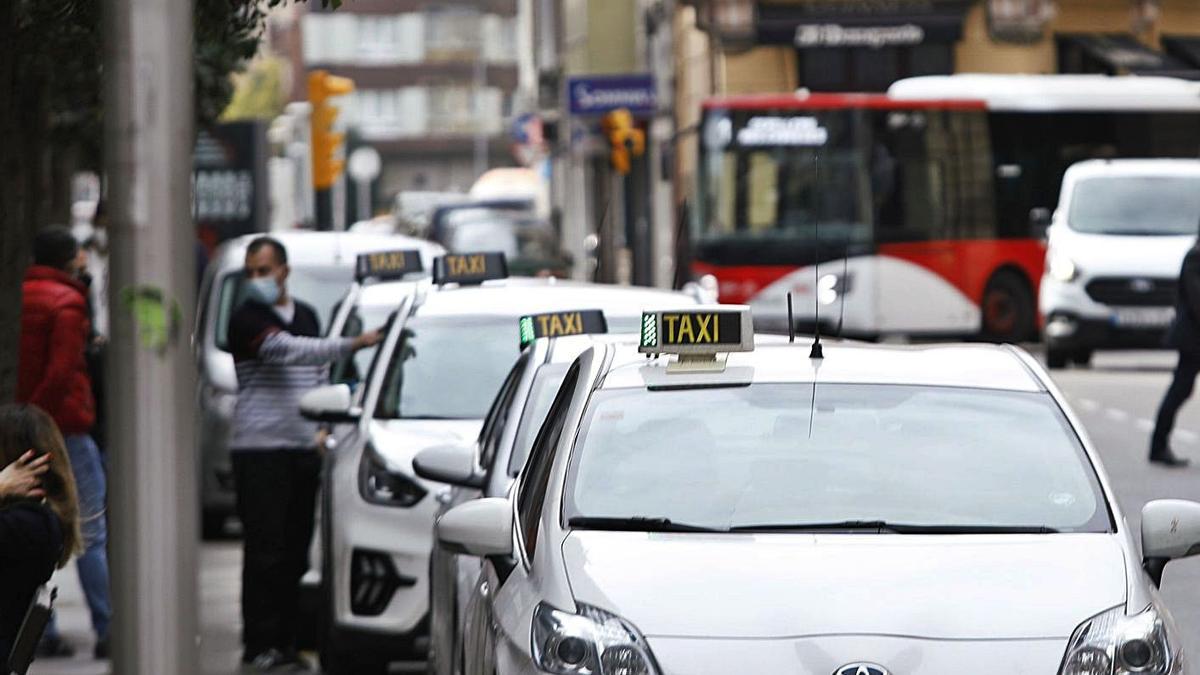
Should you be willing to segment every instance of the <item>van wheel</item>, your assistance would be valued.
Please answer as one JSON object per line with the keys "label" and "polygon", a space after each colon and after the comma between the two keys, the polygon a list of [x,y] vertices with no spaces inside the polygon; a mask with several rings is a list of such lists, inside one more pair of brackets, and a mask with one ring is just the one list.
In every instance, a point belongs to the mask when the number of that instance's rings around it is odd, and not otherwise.
{"label": "van wheel", "polygon": [[202,513],[201,533],[203,541],[211,541],[223,539],[227,536],[225,527],[227,520],[227,516],[222,512],[210,509],[205,509]]}
{"label": "van wheel", "polygon": [[1067,366],[1068,358],[1068,353],[1062,349],[1047,348],[1046,355],[1046,359],[1047,367],[1051,369],[1062,369]]}
{"label": "van wheel", "polygon": [[981,305],[982,322],[981,331],[984,339],[996,342],[1020,342],[1032,336],[1035,326],[1035,308],[1032,291],[1023,276],[1010,270],[1002,270],[994,275],[987,285]]}
{"label": "van wheel", "polygon": [[1082,367],[1088,367],[1093,355],[1093,351],[1089,349],[1080,349],[1074,351],[1071,355],[1071,361],[1074,365]]}

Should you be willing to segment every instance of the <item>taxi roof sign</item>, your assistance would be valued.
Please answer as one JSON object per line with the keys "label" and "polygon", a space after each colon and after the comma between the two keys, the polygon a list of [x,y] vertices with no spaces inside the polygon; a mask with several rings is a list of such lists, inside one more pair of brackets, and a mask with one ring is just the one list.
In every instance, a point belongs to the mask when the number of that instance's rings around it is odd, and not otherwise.
{"label": "taxi roof sign", "polygon": [[490,280],[508,278],[508,271],[506,258],[503,252],[480,252],[476,253],[448,254],[435,259],[433,270],[433,282],[438,285],[457,283],[461,285],[475,285]]}
{"label": "taxi roof sign", "polygon": [[639,352],[648,354],[715,355],[720,353],[754,351],[753,323],[749,307],[742,305],[719,305],[709,307],[691,308],[684,310],[663,310],[643,312]]}
{"label": "taxi roof sign", "polygon": [[423,272],[424,268],[419,251],[414,249],[381,251],[359,254],[356,259],[355,276],[356,280],[360,282],[369,278],[374,278],[380,280],[392,280],[401,278],[411,273]]}
{"label": "taxi roof sign", "polygon": [[519,319],[520,343],[521,348],[539,338],[602,333],[607,333],[607,322],[602,310],[570,310],[523,316]]}

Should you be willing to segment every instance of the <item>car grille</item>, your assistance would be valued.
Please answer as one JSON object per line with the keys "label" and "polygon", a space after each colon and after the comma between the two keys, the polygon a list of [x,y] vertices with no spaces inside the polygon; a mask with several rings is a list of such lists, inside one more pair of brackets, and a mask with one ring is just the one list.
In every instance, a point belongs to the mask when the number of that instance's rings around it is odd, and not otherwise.
{"label": "car grille", "polygon": [[1177,279],[1138,277],[1100,277],[1090,281],[1086,286],[1086,292],[1095,301],[1106,305],[1119,306],[1169,306],[1175,304]]}

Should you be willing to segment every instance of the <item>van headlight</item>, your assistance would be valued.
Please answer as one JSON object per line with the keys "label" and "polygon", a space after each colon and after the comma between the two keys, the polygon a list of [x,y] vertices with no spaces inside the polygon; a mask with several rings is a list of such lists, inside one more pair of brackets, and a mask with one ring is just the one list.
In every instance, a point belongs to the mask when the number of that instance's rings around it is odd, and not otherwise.
{"label": "van headlight", "polygon": [[400,472],[391,471],[369,442],[364,449],[359,470],[359,490],[362,497],[369,503],[386,506],[401,507],[411,507],[418,503],[427,494],[427,490],[410,477]]}
{"label": "van headlight", "polygon": [[535,662],[541,670],[558,675],[658,675],[658,669],[643,636],[627,621],[607,611],[580,603],[577,614],[562,611],[540,602],[534,611],[532,637],[532,652]]}
{"label": "van headlight", "polygon": [[1052,250],[1047,259],[1047,273],[1053,278],[1061,282],[1070,282],[1075,280],[1079,275],[1079,268],[1071,258],[1061,253]]}
{"label": "van headlight", "polygon": [[1153,606],[1138,615],[1127,616],[1121,606],[1086,620],[1076,629],[1068,645],[1059,675],[1173,675],[1183,672],[1182,658],[1173,650],[1169,640],[1166,621]]}

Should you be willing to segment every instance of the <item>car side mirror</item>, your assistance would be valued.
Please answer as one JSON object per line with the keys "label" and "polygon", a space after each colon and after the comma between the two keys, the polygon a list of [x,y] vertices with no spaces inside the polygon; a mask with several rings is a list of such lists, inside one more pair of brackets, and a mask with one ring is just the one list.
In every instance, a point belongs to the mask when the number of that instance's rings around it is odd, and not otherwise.
{"label": "car side mirror", "polygon": [[347,423],[356,422],[362,417],[362,409],[353,405],[353,395],[350,386],[345,384],[336,384],[316,388],[306,393],[300,400],[300,412],[303,417],[312,421],[332,423]]}
{"label": "car side mirror", "polygon": [[439,545],[452,552],[481,557],[496,556],[511,556],[513,552],[513,514],[511,502],[503,498],[482,498],[463,503],[447,511],[437,522],[436,531]]}
{"label": "car side mirror", "polygon": [[1200,554],[1200,503],[1182,500],[1156,500],[1148,503],[1143,507],[1141,530],[1144,566],[1157,586],[1161,581],[1163,567],[1172,560]]}
{"label": "car side mirror", "polygon": [[418,453],[413,460],[413,466],[417,475],[429,480],[467,488],[482,488],[486,477],[477,470],[475,460],[475,445],[448,444],[430,447]]}
{"label": "car side mirror", "polygon": [[1044,239],[1048,229],[1052,221],[1052,212],[1049,208],[1041,207],[1035,207],[1030,210],[1029,216],[1030,232],[1033,237],[1039,239]]}

